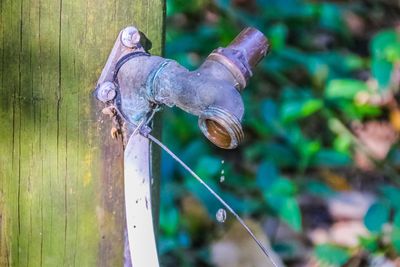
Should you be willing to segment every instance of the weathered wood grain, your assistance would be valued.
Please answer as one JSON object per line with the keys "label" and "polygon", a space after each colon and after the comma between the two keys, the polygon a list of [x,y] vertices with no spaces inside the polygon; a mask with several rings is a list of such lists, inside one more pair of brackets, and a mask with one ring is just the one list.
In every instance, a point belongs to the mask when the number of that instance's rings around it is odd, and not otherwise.
{"label": "weathered wood grain", "polygon": [[127,25],[136,24],[152,41],[152,53],[161,54],[163,41],[164,5],[162,0],[0,0],[0,213],[0,266],[122,266],[124,219],[123,197],[122,140],[112,140],[109,134],[110,122],[99,114],[100,108],[91,95],[94,86],[119,31]]}

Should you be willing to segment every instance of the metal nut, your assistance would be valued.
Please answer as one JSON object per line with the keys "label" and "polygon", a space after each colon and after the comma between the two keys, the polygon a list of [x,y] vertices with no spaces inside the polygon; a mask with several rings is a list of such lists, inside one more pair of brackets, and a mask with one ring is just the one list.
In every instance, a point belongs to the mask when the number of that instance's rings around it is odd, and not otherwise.
{"label": "metal nut", "polygon": [[103,102],[107,102],[113,100],[116,96],[116,85],[112,82],[103,82],[99,87],[97,91],[97,99]]}
{"label": "metal nut", "polygon": [[121,41],[124,46],[129,48],[133,48],[136,47],[140,40],[140,34],[138,30],[134,27],[133,26],[129,26],[124,29],[121,35]]}

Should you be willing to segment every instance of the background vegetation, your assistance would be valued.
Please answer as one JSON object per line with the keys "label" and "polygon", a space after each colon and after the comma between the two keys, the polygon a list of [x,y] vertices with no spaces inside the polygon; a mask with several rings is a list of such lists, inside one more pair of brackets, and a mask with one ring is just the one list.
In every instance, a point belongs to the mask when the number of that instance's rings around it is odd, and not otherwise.
{"label": "background vegetation", "polygon": [[[400,6],[398,1],[383,0],[327,1],[281,0],[167,0],[168,19],[166,55],[191,69],[197,68],[216,46],[225,46],[246,26],[253,26],[266,33],[271,44],[271,52],[260,64],[243,95],[247,112],[243,121],[246,138],[244,144],[232,151],[219,150],[204,138],[197,127],[197,119],[177,109],[164,111],[164,142],[228,201],[249,222],[260,238],[268,238],[273,248],[288,266],[394,266],[400,251],[400,193],[399,184],[400,150],[398,144],[398,133],[400,129],[400,111],[396,97],[400,81]],[[163,155],[163,165],[160,250],[163,266],[234,266],[229,259],[239,266],[266,266],[253,256],[257,249],[246,243],[250,239],[229,214],[226,223],[217,223],[215,216],[220,204],[167,155]]]}

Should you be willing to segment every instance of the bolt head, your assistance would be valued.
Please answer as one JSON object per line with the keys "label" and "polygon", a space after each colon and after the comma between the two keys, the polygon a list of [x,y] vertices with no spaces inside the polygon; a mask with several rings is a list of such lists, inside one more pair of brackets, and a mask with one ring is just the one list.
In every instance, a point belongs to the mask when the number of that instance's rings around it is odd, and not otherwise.
{"label": "bolt head", "polygon": [[124,46],[129,48],[133,48],[137,46],[137,45],[140,41],[140,34],[138,30],[134,27],[133,26],[129,26],[124,29],[121,35],[121,41]]}
{"label": "bolt head", "polygon": [[97,97],[100,101],[105,102],[113,100],[116,96],[116,85],[112,82],[103,82],[99,87],[97,93]]}

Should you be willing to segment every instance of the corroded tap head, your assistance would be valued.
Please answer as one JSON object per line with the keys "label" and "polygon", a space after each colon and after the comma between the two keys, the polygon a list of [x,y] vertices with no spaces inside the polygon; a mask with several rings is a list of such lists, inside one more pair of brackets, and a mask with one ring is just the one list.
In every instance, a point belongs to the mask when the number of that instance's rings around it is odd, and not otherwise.
{"label": "corroded tap head", "polygon": [[238,146],[244,139],[244,134],[241,124],[244,112],[244,105],[240,92],[246,87],[248,80],[253,74],[253,69],[268,52],[268,40],[259,30],[252,28],[245,28],[227,47],[214,50],[200,67],[194,71],[188,70],[175,61],[149,54],[140,43],[141,34],[135,27],[131,26],[121,31],[116,41],[98,82],[96,93],[97,98],[107,105],[112,105],[118,115],[130,125],[138,125],[149,114],[153,112],[154,108],[163,105],[171,107],[176,106],[189,113],[199,117],[199,126],[205,137],[217,146],[226,149],[232,149]]}

